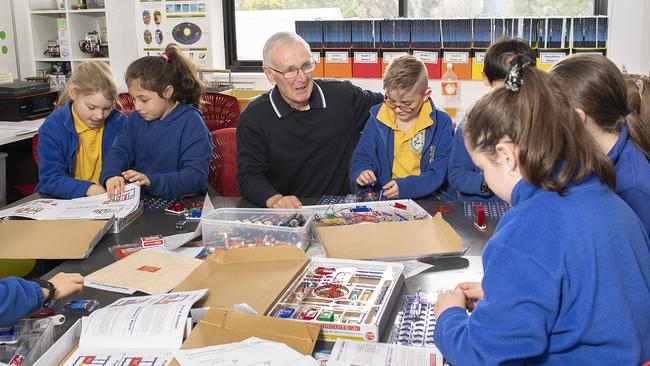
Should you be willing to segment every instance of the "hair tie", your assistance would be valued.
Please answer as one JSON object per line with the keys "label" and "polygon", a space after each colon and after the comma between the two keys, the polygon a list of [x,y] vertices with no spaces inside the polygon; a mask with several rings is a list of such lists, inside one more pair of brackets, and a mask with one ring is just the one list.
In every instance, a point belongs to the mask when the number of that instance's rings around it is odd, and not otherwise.
{"label": "hair tie", "polygon": [[523,84],[523,80],[521,78],[521,70],[526,67],[530,66],[532,64],[530,60],[521,55],[519,55],[512,59],[510,68],[507,75],[504,83],[506,88],[507,89],[513,92],[518,92]]}
{"label": "hair tie", "polygon": [[644,91],[644,85],[643,80],[639,79],[635,79],[634,82],[638,89],[639,95],[640,93],[641,97]]}
{"label": "hair tie", "polygon": [[167,62],[169,62],[169,58],[167,54],[166,56],[166,53],[163,53],[159,56]]}

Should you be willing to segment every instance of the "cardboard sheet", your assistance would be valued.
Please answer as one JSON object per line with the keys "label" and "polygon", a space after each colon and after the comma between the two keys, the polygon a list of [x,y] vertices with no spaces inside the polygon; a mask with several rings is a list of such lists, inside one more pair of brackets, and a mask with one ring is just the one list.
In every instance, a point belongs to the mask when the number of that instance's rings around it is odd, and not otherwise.
{"label": "cardboard sheet", "polygon": [[114,220],[49,220],[45,221],[25,220],[0,220],[0,238],[2,238],[2,245],[0,245],[0,258],[13,259],[79,259],[87,257],[111,226]]}
{"label": "cardboard sheet", "polygon": [[144,249],[130,255],[85,277],[88,286],[94,286],[87,282],[116,286],[138,290],[150,294],[159,294],[168,292],[176,286],[201,264],[202,260],[185,256]]}
{"label": "cardboard sheet", "polygon": [[432,220],[422,220],[341,226],[318,226],[317,230],[320,240],[329,258],[352,259],[381,259],[388,260],[427,257],[457,254],[461,253],[461,238],[438,212]]}

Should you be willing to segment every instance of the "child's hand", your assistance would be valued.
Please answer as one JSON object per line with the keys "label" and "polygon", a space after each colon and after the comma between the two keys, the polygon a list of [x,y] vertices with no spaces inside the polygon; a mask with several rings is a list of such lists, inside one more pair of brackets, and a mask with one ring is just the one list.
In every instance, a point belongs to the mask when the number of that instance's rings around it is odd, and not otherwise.
{"label": "child's hand", "polygon": [[463,291],[467,299],[466,307],[468,311],[473,311],[478,301],[484,299],[484,293],[481,286],[481,282],[464,282],[457,285],[455,289],[459,289]]}
{"label": "child's hand", "polygon": [[267,199],[266,204],[268,208],[277,208],[294,209],[302,207],[302,204],[299,199],[295,196],[282,196],[281,194],[277,194]]}
{"label": "child's hand", "polygon": [[361,186],[366,186],[372,184],[374,184],[377,180],[376,176],[372,170],[366,170],[359,174],[359,175],[356,179],[356,183]]}
{"label": "child's hand", "polygon": [[98,195],[106,193],[106,190],[102,186],[97,184],[93,184],[87,189],[86,196],[91,196]]}
{"label": "child's hand", "polygon": [[54,297],[55,300],[57,300],[82,290],[84,278],[81,274],[77,273],[68,273],[60,272],[50,279],[49,282],[51,282],[56,290]]}
{"label": "child's hand", "polygon": [[466,299],[465,295],[462,290],[458,289],[448,290],[438,296],[438,300],[434,306],[434,315],[436,319],[447,309],[453,307],[460,307],[464,309],[466,304]]}
{"label": "child's hand", "polygon": [[394,181],[396,180],[392,180],[382,187],[383,191],[383,196],[390,199],[397,198],[399,195],[399,189],[398,184]]}
{"label": "child's hand", "polygon": [[120,196],[124,192],[125,186],[125,181],[123,177],[119,176],[114,176],[106,180],[106,188],[107,194],[109,199],[114,199]]}
{"label": "child's hand", "polygon": [[131,183],[136,183],[137,185],[144,186],[149,186],[150,182],[148,178],[145,174],[138,172],[134,170],[128,170],[124,172],[123,171],[122,175],[125,179]]}

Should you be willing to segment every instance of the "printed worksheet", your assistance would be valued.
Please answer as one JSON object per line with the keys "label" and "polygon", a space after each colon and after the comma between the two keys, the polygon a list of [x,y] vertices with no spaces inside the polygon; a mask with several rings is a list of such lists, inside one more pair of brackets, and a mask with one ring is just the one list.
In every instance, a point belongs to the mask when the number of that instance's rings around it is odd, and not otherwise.
{"label": "printed worksheet", "polygon": [[137,210],[140,203],[140,186],[132,183],[127,185],[122,195],[115,199],[109,200],[107,194],[66,200],[62,199],[49,199],[43,198],[31,201],[0,211],[0,218],[8,217],[10,216],[27,218],[37,220],[82,220],[109,219],[113,217],[118,219],[127,217],[131,213]]}
{"label": "printed worksheet", "polygon": [[326,366],[386,366],[399,365],[422,366],[443,366],[443,356],[436,348],[420,347],[413,347],[390,344],[361,342],[344,340],[338,339],[335,344]]}
{"label": "printed worksheet", "polygon": [[110,353],[99,351],[96,352],[80,350],[76,350],[65,363],[64,366],[166,366],[171,363],[173,356],[171,352],[139,352],[135,351],[131,352],[120,352]]}
{"label": "printed worksheet", "polygon": [[175,351],[175,358],[181,366],[211,366],[215,365],[232,366],[317,366],[320,365],[310,356],[303,355],[285,344],[276,342],[269,341],[254,337],[252,337],[240,342],[232,343],[193,349]]}

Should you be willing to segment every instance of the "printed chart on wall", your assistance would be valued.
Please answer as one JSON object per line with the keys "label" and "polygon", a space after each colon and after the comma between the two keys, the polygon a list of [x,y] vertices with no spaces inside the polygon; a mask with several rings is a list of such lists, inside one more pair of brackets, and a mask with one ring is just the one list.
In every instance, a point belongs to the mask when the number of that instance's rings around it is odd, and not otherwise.
{"label": "printed chart on wall", "polygon": [[208,0],[196,1],[164,0],[160,1],[146,0],[135,0],[136,4],[138,51],[139,57],[146,56],[154,56],[162,54],[167,44],[172,42],[178,44],[183,50],[198,67],[207,67],[212,65],[210,30],[210,24],[207,10]]}

